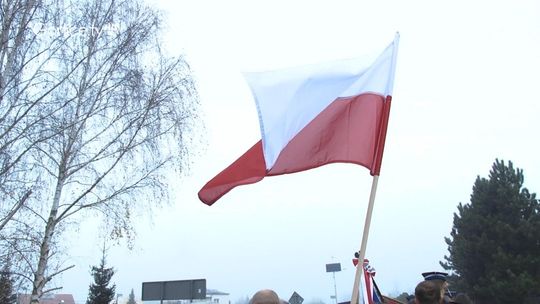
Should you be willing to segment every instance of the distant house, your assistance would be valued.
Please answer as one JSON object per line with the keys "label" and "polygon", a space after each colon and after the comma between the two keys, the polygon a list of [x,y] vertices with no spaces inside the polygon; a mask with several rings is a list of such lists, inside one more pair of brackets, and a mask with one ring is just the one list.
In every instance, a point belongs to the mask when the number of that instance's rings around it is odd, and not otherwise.
{"label": "distant house", "polygon": [[[41,304],[75,304],[74,298],[72,294],[45,294],[47,295],[43,295],[39,302]],[[18,294],[17,300],[16,304],[29,304],[31,299],[31,295],[27,294]]]}
{"label": "distant house", "polygon": [[223,292],[213,289],[207,289],[206,293],[206,297],[207,301],[213,304],[230,304],[229,293]]}
{"label": "distant house", "polygon": [[182,300],[171,300],[164,302],[167,304],[230,304],[231,302],[229,298],[229,293],[224,292],[213,289],[206,289],[206,299]]}

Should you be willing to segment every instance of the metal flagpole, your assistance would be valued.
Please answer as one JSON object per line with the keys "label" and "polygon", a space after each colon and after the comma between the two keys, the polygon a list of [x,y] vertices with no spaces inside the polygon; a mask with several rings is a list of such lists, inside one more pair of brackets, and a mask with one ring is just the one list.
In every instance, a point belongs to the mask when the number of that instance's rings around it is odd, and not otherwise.
{"label": "metal flagpole", "polygon": [[360,250],[358,259],[358,263],[356,267],[355,279],[353,289],[351,300],[351,304],[357,304],[359,297],[359,291],[360,277],[363,269],[366,247],[368,239],[370,225],[371,221],[375,198],[378,181],[379,176],[375,175],[373,178],[370,196],[365,221],[364,228]]}

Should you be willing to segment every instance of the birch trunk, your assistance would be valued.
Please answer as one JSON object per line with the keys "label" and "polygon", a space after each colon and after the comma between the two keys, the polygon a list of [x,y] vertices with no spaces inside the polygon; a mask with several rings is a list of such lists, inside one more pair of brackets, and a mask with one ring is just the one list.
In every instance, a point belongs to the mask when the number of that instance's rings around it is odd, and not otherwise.
{"label": "birch trunk", "polygon": [[36,270],[34,274],[34,279],[31,297],[31,304],[39,304],[39,299],[43,294],[43,290],[46,284],[50,281],[51,277],[47,277],[45,273],[46,272],[50,251],[51,241],[52,241],[57,223],[57,218],[59,205],[64,182],[64,175],[61,168],[57,182],[55,191],[49,216],[46,225],[39,251],[39,259]]}

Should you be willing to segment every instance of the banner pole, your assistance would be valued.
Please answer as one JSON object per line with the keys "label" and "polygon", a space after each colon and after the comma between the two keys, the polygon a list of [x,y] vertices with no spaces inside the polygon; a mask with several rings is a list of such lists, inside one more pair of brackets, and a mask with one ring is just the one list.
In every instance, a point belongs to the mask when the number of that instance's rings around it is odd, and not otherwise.
{"label": "banner pole", "polygon": [[369,232],[372,215],[379,176],[374,174],[373,178],[371,190],[365,221],[361,245],[359,253],[358,262],[356,269],[355,277],[352,295],[351,300],[351,304],[358,304],[359,294],[360,276],[363,271],[365,255]]}
{"label": "banner pole", "polygon": [[[365,255],[374,204],[380,170],[386,137],[390,109],[392,97],[392,92],[396,65],[397,53],[400,35],[397,31],[394,38],[391,68],[391,72],[386,91],[387,94],[385,100],[382,113],[382,120],[379,131],[374,166],[371,170],[373,177],[372,185],[368,207],[366,214],[364,229],[356,270],[355,278],[351,300],[351,304],[358,304],[359,294],[360,276],[363,272]],[[373,301],[368,300],[368,304]]]}

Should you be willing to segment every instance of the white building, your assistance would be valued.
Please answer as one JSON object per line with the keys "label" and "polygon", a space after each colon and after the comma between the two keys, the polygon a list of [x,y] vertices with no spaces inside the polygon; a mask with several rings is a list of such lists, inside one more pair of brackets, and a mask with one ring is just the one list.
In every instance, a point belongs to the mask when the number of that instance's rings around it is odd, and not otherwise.
{"label": "white building", "polygon": [[223,292],[213,289],[207,289],[206,294],[206,299],[207,303],[218,304],[231,304],[230,298],[229,297],[230,293]]}
{"label": "white building", "polygon": [[[206,299],[188,300],[167,300],[163,301],[163,304],[231,304],[229,293],[224,292],[214,289],[206,289]],[[137,303],[158,303],[161,301],[147,301],[145,302],[141,301],[137,301]],[[124,303],[122,300],[120,303]]]}

